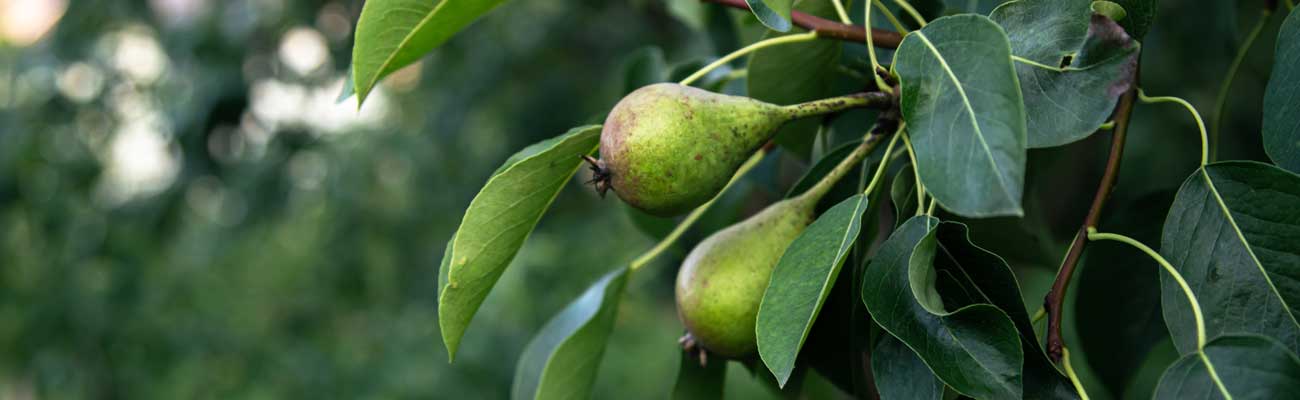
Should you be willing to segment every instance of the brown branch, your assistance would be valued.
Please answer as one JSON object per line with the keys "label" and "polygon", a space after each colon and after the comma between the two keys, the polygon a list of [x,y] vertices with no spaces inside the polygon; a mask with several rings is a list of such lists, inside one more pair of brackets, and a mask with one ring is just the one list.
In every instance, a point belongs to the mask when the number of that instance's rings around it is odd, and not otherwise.
{"label": "brown branch", "polygon": [[1062,306],[1069,283],[1087,243],[1087,229],[1098,224],[1103,207],[1116,184],[1126,135],[1136,96],[1136,81],[1133,87],[1123,94],[1115,112],[1114,125],[1111,145],[1105,169],[1089,211],[1073,242],[1062,264],[1051,289],[1045,297],[1044,306],[1048,315],[1047,341],[1048,353],[1053,361],[1060,362],[1064,345],[1061,334]]}
{"label": "brown branch", "polygon": [[[817,36],[862,43],[866,42],[866,30],[861,26],[841,23],[804,13],[792,10],[791,17],[793,24],[808,30],[818,32]],[[873,44],[877,47],[892,49],[896,49],[902,39],[902,35],[897,32],[875,29],[871,30]],[[745,0],[701,0],[740,9],[750,10]]]}

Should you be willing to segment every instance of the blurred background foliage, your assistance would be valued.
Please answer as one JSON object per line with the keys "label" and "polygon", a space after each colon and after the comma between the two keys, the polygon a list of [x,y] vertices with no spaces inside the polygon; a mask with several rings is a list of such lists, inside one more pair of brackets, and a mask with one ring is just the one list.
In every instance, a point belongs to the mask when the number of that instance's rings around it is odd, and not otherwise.
{"label": "blurred background foliage", "polygon": [[[0,398],[167,398],[499,398],[507,396],[518,354],[542,324],[604,272],[646,248],[665,223],[635,213],[574,183],[564,190],[475,318],[455,364],[450,366],[436,330],[436,267],[466,205],[497,165],[517,149],[584,123],[597,122],[630,85],[665,79],[758,38],[763,32],[748,14],[686,0],[509,2],[418,63],[388,78],[358,111],[355,99],[337,100],[350,62],[352,31],[362,0],[0,0]],[[1155,266],[1125,249],[1098,246],[1075,289],[1077,323],[1067,323],[1076,363],[1096,398],[1141,398],[1173,356],[1158,311]],[[1031,312],[1039,306],[1065,244],[1082,218],[1102,166],[1108,139],[1098,136],[1062,148],[1031,152],[1029,218],[973,221],[974,241],[1005,256],[1017,270]],[[1202,1],[1193,6],[1164,2],[1144,44],[1142,82],[1149,93],[1185,96],[1213,121],[1214,95],[1240,40],[1263,1]],[[594,392],[597,398],[659,398],[672,387],[679,357],[675,342],[681,330],[672,305],[672,284],[681,250],[632,280]],[[1142,105],[1137,111],[1107,229],[1154,242],[1172,192],[1196,166],[1198,144],[1192,120],[1179,107]],[[1272,18],[1234,83],[1219,158],[1260,160],[1259,107],[1280,16]],[[804,171],[807,161],[788,152],[771,157],[690,235],[681,248],[778,198]],[[812,148],[813,156],[862,133],[867,115],[847,113]],[[771,396],[744,368],[729,368],[729,397]],[[862,45],[845,44],[841,64],[853,69],[867,64]],[[993,1],[950,1],[949,8],[992,9]],[[861,81],[841,76],[837,87],[851,92]],[[717,89],[743,94],[743,77]],[[1133,296],[1112,292],[1119,281]]]}

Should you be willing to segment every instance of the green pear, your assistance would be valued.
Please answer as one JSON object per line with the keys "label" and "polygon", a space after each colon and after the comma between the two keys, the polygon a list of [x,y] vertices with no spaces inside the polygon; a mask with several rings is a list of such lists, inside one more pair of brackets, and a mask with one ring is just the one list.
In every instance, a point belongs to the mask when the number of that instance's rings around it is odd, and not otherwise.
{"label": "green pear", "polygon": [[816,201],[802,196],[775,203],[750,218],[717,232],[698,244],[687,256],[678,273],[676,284],[676,298],[679,316],[694,342],[708,351],[729,358],[737,358],[753,353],[756,349],[755,325],[757,313],[771,274],[786,249],[813,220]]}
{"label": "green pear", "polygon": [[832,98],[788,106],[779,106],[745,97],[718,94],[680,84],[662,83],[642,87],[627,95],[611,110],[602,129],[599,161],[590,160],[596,173],[594,181],[601,192],[611,188],[627,203],[652,215],[667,217],[683,214],[713,198],[725,185],[744,161],[767,142],[785,122],[796,118],[832,112],[852,107],[887,105],[893,100],[884,94],[876,92]]}

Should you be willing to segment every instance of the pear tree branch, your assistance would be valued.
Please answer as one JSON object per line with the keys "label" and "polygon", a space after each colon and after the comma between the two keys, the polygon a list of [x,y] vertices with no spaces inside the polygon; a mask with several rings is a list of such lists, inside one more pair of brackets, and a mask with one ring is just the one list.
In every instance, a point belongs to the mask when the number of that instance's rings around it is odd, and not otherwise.
{"label": "pear tree branch", "polygon": [[[861,26],[837,22],[797,11],[792,11],[791,16],[793,24],[807,30],[817,32],[818,37],[830,38],[860,43],[866,42],[866,29]],[[871,35],[873,44],[878,47],[892,49],[896,49],[902,39],[902,35],[897,32],[876,29],[872,28]],[[749,10],[749,7],[745,0],[700,0],[705,2],[714,3],[735,8]]]}

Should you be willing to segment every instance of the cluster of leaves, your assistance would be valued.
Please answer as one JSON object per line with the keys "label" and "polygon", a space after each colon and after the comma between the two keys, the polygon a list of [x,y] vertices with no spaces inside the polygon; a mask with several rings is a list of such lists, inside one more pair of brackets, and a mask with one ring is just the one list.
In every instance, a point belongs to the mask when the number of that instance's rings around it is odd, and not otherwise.
{"label": "cluster of leaves", "polygon": [[[1095,132],[1128,128],[1109,121],[1122,96],[1130,96],[1124,112],[1131,112],[1142,38],[1155,17],[1150,1],[1112,2],[1020,0],[1002,4],[988,14],[926,15],[893,51],[889,69],[899,82],[899,103],[913,161],[894,171],[888,202],[877,192],[863,193],[865,173],[842,195],[790,246],[775,269],[758,315],[757,335],[760,359],[782,387],[811,366],[850,392],[861,388],[861,371],[870,370],[875,390],[886,398],[942,398],[946,390],[976,398],[1073,398],[1084,394],[1068,363],[1057,365],[1042,348],[1013,270],[1001,256],[973,244],[965,220],[1024,216],[1029,149],[1056,147],[1083,140]],[[1264,99],[1263,145],[1275,164],[1244,161],[1202,162],[1168,205],[1158,257],[1172,265],[1161,277],[1160,307],[1179,358],[1167,367],[1155,392],[1157,399],[1209,393],[1228,398],[1271,397],[1300,392],[1300,327],[1293,309],[1300,300],[1300,138],[1300,13],[1291,13],[1279,31],[1274,72]],[[599,126],[584,126],[520,151],[497,170],[470,206],[458,231],[447,245],[439,273],[439,319],[443,340],[453,358],[471,318],[555,197],[580,167],[576,156],[595,153]],[[583,397],[594,380],[631,268],[622,264],[600,279],[542,329],[519,360],[513,392],[516,398]],[[369,1],[358,25],[353,64],[355,91],[363,97],[380,78],[438,46],[454,32],[501,3],[445,0],[433,6],[416,1]],[[819,41],[757,51],[748,61],[746,93],[756,98],[783,103],[826,97],[843,48],[830,41]],[[748,6],[773,36],[792,30],[792,10],[832,17],[832,1],[748,0]],[[870,368],[856,359],[844,380],[816,356],[818,331],[839,323],[859,324],[846,339],[829,341],[840,353],[869,354]],[[797,154],[829,121],[788,125],[777,141]],[[684,367],[677,394],[716,395],[721,386],[699,382],[717,372]],[[819,158],[801,184],[815,179],[844,157],[845,147]],[[850,293],[847,312],[828,306],[846,290]],[[894,159],[877,155],[863,164],[890,163]],[[852,279],[838,279],[848,264]],[[943,4],[923,9],[943,11]]]}

